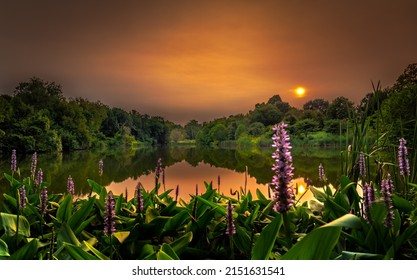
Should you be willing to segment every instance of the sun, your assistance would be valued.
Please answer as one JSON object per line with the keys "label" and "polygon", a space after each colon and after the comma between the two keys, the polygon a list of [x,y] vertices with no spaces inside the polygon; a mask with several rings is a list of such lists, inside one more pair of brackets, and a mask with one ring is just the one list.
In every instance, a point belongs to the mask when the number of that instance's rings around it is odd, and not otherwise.
{"label": "sun", "polygon": [[299,97],[303,97],[306,91],[305,88],[301,87],[297,87],[295,90],[296,95]]}

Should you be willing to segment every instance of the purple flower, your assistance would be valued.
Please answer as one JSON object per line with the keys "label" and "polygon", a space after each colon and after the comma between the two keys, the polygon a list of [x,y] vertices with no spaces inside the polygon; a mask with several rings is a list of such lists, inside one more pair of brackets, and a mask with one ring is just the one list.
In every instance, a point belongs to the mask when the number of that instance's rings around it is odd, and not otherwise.
{"label": "purple flower", "polygon": [[19,193],[20,201],[19,208],[22,209],[26,206],[27,197],[26,194],[26,190],[24,185],[22,185],[19,189]]}
{"label": "purple flower", "polygon": [[321,162],[319,165],[319,179],[321,180],[325,180],[326,178],[324,168]]}
{"label": "purple flower", "polygon": [[37,175],[37,179],[35,179],[35,184],[39,186],[42,184],[43,180],[43,173],[42,169],[39,169]]}
{"label": "purple flower", "polygon": [[156,168],[155,169],[155,173],[156,181],[157,183],[161,175],[162,172],[163,174],[162,160],[160,157],[157,162]]}
{"label": "purple flower", "polygon": [[47,188],[48,187],[44,186],[41,192],[40,197],[40,210],[42,214],[45,214],[46,212],[46,208],[47,204],[46,206],[47,198]]}
{"label": "purple flower", "polygon": [[361,152],[359,156],[359,172],[362,177],[362,178],[366,176],[366,170],[365,157],[363,153]]}
{"label": "purple flower", "polygon": [[391,227],[393,226],[394,214],[394,210],[392,198],[392,192],[394,188],[393,183],[390,177],[390,174],[388,174],[387,179],[381,181],[381,192],[383,200],[385,203],[388,209],[388,213],[386,218],[384,224],[387,227]]}
{"label": "purple flower", "polygon": [[16,150],[14,149],[12,150],[11,161],[11,170],[12,172],[16,172],[17,170],[17,165]]}
{"label": "purple flower", "polygon": [[278,125],[274,125],[273,129],[275,132],[272,137],[273,143],[272,147],[276,148],[272,155],[274,162],[272,169],[275,173],[271,183],[274,193],[273,202],[274,200],[274,210],[280,212],[285,212],[289,210],[293,204],[294,195],[291,187],[293,174],[293,169],[292,161],[290,139],[285,129],[288,125],[282,122]]}
{"label": "purple flower", "polygon": [[217,179],[218,185],[218,190],[217,190],[219,194],[220,191],[221,179],[220,175],[218,175],[218,181]]}
{"label": "purple flower", "polygon": [[106,235],[110,235],[115,232],[115,223],[114,219],[115,215],[115,204],[113,195],[111,191],[110,191],[107,198],[106,199],[105,203],[104,218],[104,234]]}
{"label": "purple flower", "polygon": [[366,221],[370,222],[370,207],[373,202],[374,202],[375,198],[374,194],[374,190],[371,185],[367,182],[366,182],[363,188],[363,205],[364,217]]}
{"label": "purple flower", "polygon": [[144,207],[143,196],[143,192],[142,194],[143,187],[141,183],[139,181],[136,187],[136,191],[135,193],[136,199],[136,203],[137,209],[141,212],[142,212]]}
{"label": "purple flower", "polygon": [[99,163],[99,176],[101,177],[103,174],[103,169],[104,165],[102,160],[100,160]]}
{"label": "purple flower", "polygon": [[231,201],[229,200],[226,213],[226,229],[225,233],[230,236],[236,234],[236,230],[233,217],[233,208],[235,208],[231,205]]}
{"label": "purple flower", "polygon": [[398,150],[398,161],[400,173],[400,175],[403,175],[410,176],[410,169],[408,157],[408,153],[406,145],[406,140],[403,138],[402,138],[398,141],[400,142]]}
{"label": "purple flower", "polygon": [[74,183],[72,178],[70,174],[67,181],[67,192],[72,195],[76,194],[75,193]]}
{"label": "purple flower", "polygon": [[32,156],[31,172],[31,178],[34,179],[35,177],[36,170],[37,160],[37,153],[35,152]]}
{"label": "purple flower", "polygon": [[197,183],[195,188],[196,194],[196,196],[198,196],[199,190],[198,185]]}

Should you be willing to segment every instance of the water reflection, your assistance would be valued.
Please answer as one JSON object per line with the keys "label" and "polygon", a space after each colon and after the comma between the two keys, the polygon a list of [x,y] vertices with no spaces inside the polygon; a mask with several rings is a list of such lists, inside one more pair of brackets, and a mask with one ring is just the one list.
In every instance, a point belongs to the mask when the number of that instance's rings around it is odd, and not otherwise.
{"label": "water reflection", "polygon": [[[67,179],[70,174],[74,181],[76,193],[81,196],[91,192],[86,179],[92,179],[101,183],[116,194],[128,192],[131,196],[138,181],[142,182],[146,190],[152,189],[156,181],[154,172],[158,158],[162,158],[166,176],[165,189],[175,189],[178,184],[180,188],[180,197],[185,200],[189,200],[189,194],[194,194],[198,184],[200,193],[204,191],[204,182],[213,182],[213,187],[217,188],[217,177],[221,177],[220,192],[226,195],[245,187],[245,174],[246,166],[248,173],[246,187],[256,197],[255,193],[257,188],[267,196],[269,184],[273,174],[271,167],[273,163],[271,157],[272,150],[256,150],[210,149],[187,148],[175,147],[176,148],[153,149],[144,149],[131,152],[115,152],[111,154],[96,153],[85,151],[62,154],[38,154],[38,168],[42,168],[44,175],[44,180],[50,183],[49,192],[53,193],[66,192]],[[339,160],[338,151],[327,149],[300,149],[293,150],[294,170],[295,177],[293,181],[294,187],[298,186],[298,197],[306,187],[306,179],[314,185],[319,185],[318,176],[318,163],[323,163],[328,178],[338,181]],[[18,157],[18,165],[21,171],[22,178],[30,175],[31,155]],[[10,166],[9,158],[2,158],[0,165],[0,171],[9,172]],[[4,193],[8,187],[8,183],[1,174],[0,181],[0,192]],[[99,178],[98,167],[99,159],[104,161],[104,170],[103,177]],[[309,199],[311,191],[303,195],[303,199]]]}

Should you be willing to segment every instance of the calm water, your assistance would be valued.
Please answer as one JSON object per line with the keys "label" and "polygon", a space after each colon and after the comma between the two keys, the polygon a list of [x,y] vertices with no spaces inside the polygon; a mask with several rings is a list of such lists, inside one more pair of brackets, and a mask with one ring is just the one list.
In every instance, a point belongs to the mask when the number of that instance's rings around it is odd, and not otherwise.
{"label": "calm water", "polygon": [[[271,158],[272,150],[203,149],[174,147],[162,149],[146,149],[125,153],[116,151],[112,154],[102,154],[88,151],[84,151],[60,154],[39,154],[37,167],[42,169],[44,173],[44,181],[51,183],[48,189],[50,193],[66,192],[67,177],[71,175],[75,184],[76,193],[81,196],[90,192],[90,188],[87,183],[87,179],[92,179],[101,183],[116,194],[128,192],[129,198],[133,195],[136,184],[140,181],[148,191],[155,185],[155,169],[158,158],[161,158],[165,171],[165,189],[174,189],[179,185],[181,199],[189,200],[189,194],[196,194],[196,184],[200,193],[204,192],[204,182],[213,182],[213,187],[218,188],[218,176],[220,176],[220,192],[226,195],[245,186],[245,170],[247,165],[248,174],[246,178],[246,187],[254,193],[258,187],[267,196],[267,186],[273,175],[271,168],[273,162]],[[305,177],[314,183],[318,181],[318,163],[323,163],[328,178],[335,182],[340,176],[339,153],[338,149],[305,148],[292,151],[295,170],[294,183],[305,186]],[[0,193],[4,193],[8,187],[8,183],[3,176],[3,172],[10,173],[10,158],[2,156],[0,164]],[[21,176],[26,177],[30,175],[31,155],[23,156],[18,154],[18,166],[21,171]],[[104,172],[101,179],[98,173],[98,162],[101,158],[104,163]],[[303,197],[309,199],[308,193]]]}

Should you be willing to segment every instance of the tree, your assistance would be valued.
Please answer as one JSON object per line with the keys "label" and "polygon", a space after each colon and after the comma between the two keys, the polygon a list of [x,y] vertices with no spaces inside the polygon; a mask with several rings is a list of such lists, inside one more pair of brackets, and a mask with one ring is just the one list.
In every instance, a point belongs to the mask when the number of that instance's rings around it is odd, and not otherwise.
{"label": "tree", "polygon": [[193,140],[195,139],[198,132],[201,128],[201,125],[197,122],[199,121],[194,120],[190,120],[184,127],[186,132],[186,135],[187,139]]}
{"label": "tree", "polygon": [[284,115],[277,107],[271,104],[267,104],[261,103],[263,104],[257,104],[254,110],[249,113],[249,118],[251,123],[258,122],[262,123],[266,126],[271,125],[273,125],[281,121]]}
{"label": "tree", "polygon": [[218,124],[217,124],[210,130],[209,134],[210,138],[214,141],[218,141],[219,142],[227,140],[228,136],[228,132],[226,126],[220,123]]}
{"label": "tree", "polygon": [[329,106],[329,102],[323,99],[314,99],[307,102],[303,105],[303,109],[306,110],[314,110],[319,111],[324,114],[325,114]]}
{"label": "tree", "polygon": [[414,64],[409,64],[402,74],[398,77],[396,82],[393,86],[391,90],[393,92],[398,92],[403,91],[401,90],[411,87],[409,86],[417,85],[417,63],[412,63]]}
{"label": "tree", "polygon": [[329,106],[327,112],[328,117],[332,119],[345,119],[349,117],[349,113],[354,109],[353,102],[346,98],[346,97],[341,96],[336,98],[329,104]]}

